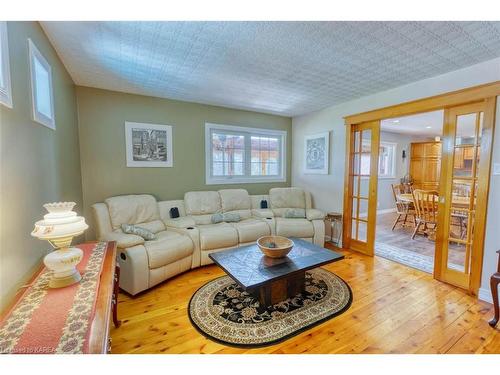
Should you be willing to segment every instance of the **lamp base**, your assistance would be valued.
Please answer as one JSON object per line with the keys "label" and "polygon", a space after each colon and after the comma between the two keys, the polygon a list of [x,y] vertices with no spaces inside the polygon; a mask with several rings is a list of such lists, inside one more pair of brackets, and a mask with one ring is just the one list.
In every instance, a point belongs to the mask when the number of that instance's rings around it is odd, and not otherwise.
{"label": "lamp base", "polygon": [[83,257],[83,252],[81,249],[74,247],[65,248],[59,249],[52,252],[45,256],[44,263],[48,269],[52,271],[52,275],[49,284],[49,288],[59,288],[74,284],[80,281],[82,277],[76,267]]}
{"label": "lamp base", "polygon": [[79,282],[82,278],[80,273],[75,269],[73,274],[63,277],[58,277],[52,276],[52,277],[49,281],[49,288],[60,288],[68,286]]}

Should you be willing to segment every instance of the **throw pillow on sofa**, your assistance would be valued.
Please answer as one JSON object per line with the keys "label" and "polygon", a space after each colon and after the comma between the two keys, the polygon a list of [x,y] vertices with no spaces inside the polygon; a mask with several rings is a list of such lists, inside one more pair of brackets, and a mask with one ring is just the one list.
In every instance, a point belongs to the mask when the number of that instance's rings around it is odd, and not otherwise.
{"label": "throw pillow on sofa", "polygon": [[148,230],[135,225],[123,224],[121,226],[122,231],[127,234],[132,234],[137,235],[148,241],[150,240],[154,240],[156,239],[156,235],[152,232]]}
{"label": "throw pillow on sofa", "polygon": [[227,222],[239,222],[241,219],[240,215],[236,213],[224,213],[223,216],[224,221]]}
{"label": "throw pillow on sofa", "polygon": [[215,224],[223,222],[223,214],[221,213],[216,213],[212,215],[211,220],[212,223]]}
{"label": "throw pillow on sofa", "polygon": [[236,213],[223,213],[225,214],[220,213],[216,213],[212,215],[211,220],[212,223],[215,224],[223,222],[239,222],[241,219],[240,215]]}
{"label": "throw pillow on sofa", "polygon": [[283,217],[286,218],[305,218],[306,216],[306,214],[305,209],[295,208],[289,208],[284,211]]}

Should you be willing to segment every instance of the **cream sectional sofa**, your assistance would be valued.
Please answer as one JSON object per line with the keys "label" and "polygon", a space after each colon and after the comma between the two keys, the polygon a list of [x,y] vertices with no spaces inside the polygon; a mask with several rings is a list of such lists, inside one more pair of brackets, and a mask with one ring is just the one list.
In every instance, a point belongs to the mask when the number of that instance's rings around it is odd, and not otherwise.
{"label": "cream sectional sofa", "polygon": [[[97,203],[92,206],[98,239],[105,241],[117,241],[119,253],[118,259],[121,269],[120,288],[133,295],[145,290],[173,276],[193,268],[212,263],[209,257],[210,253],[253,243],[261,236],[275,234],[291,237],[299,237],[321,246],[324,244],[324,215],[321,211],[311,208],[311,198],[309,193],[297,188],[272,188],[268,195],[258,195],[250,196],[245,189],[227,189],[216,191],[185,192],[184,200],[156,201],[152,195],[130,195],[107,198],[104,203]],[[155,233],[157,238],[151,242],[135,235],[122,233],[121,224],[133,224],[147,229]],[[213,214],[238,214],[240,221],[212,223]],[[305,213],[306,218],[284,218],[287,209],[298,209]],[[170,209],[177,207],[180,217],[170,218]],[[260,209],[261,200],[267,200],[269,209]]]}

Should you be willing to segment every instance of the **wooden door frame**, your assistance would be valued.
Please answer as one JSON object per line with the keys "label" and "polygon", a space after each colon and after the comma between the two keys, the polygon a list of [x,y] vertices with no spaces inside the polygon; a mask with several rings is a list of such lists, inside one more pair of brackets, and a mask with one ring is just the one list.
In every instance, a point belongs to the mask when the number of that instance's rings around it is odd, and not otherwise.
{"label": "wooden door frame", "polygon": [[[495,82],[446,93],[430,97],[351,115],[344,116],[346,135],[346,152],[344,184],[344,206],[343,210],[344,220],[342,240],[345,248],[350,248],[349,234],[346,232],[347,222],[351,220],[349,196],[350,182],[349,178],[351,137],[353,125],[365,122],[378,121],[385,119],[404,116],[437,110],[443,110],[453,107],[481,101],[489,103],[488,108],[484,115],[484,124],[488,121],[491,125],[490,129],[483,134],[488,146],[481,149],[481,168],[484,164],[488,171],[486,181],[482,180],[483,186],[481,193],[486,195],[484,202],[484,217],[481,221],[484,230],[487,213],[489,185],[490,181],[493,136],[495,127],[496,97],[500,95],[500,80]],[[482,263],[484,251],[484,233],[479,237],[482,251],[474,256],[474,260],[471,264],[471,290],[473,294],[477,294],[481,280]],[[378,172],[375,177],[378,183]]]}

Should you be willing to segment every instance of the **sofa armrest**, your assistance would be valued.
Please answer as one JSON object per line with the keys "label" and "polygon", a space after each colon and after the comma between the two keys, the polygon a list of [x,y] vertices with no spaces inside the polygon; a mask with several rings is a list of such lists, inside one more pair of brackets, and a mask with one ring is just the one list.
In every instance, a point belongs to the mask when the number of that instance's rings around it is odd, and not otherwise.
{"label": "sofa armrest", "polygon": [[168,219],[164,220],[164,224],[168,227],[175,228],[184,228],[193,227],[197,226],[193,218],[189,216],[184,216],[178,218],[172,219]]}
{"label": "sofa armrest", "polygon": [[112,232],[113,230],[110,219],[108,208],[105,203],[96,203],[91,206],[92,211],[95,224],[96,234],[99,240],[105,233]]}
{"label": "sofa armrest", "polygon": [[322,220],[325,218],[325,214],[323,211],[316,209],[308,208],[310,209],[306,209],[306,218],[311,221],[314,220]]}
{"label": "sofa armrest", "polygon": [[252,216],[259,218],[263,218],[264,219],[269,218],[273,218],[274,216],[274,214],[272,210],[268,209],[252,209]]}
{"label": "sofa armrest", "polygon": [[128,234],[116,232],[109,232],[104,234],[101,239],[105,241],[117,241],[117,248],[127,248],[142,244],[146,241],[143,238],[137,235],[132,234]]}

